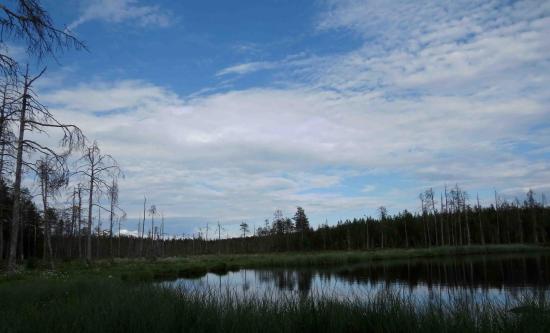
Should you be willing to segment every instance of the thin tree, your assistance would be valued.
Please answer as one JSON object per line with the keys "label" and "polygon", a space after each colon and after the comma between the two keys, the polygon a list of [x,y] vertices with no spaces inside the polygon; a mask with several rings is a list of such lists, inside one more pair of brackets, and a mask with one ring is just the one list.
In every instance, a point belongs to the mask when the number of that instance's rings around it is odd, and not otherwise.
{"label": "thin tree", "polygon": [[533,190],[529,189],[529,190],[526,195],[526,205],[531,213],[533,239],[534,243],[538,243],[538,231],[536,215],[536,209],[537,205],[535,197],[535,194]]}
{"label": "thin tree", "polygon": [[[13,186],[12,226],[11,230],[8,263],[8,270],[12,272],[16,269],[16,261],[18,240],[18,236],[24,236],[19,234],[20,219],[19,212],[21,208],[21,184],[23,173],[23,165],[36,172],[36,168],[30,163],[24,160],[23,152],[31,153],[36,152],[55,159],[60,159],[64,156],[67,156],[74,148],[80,148],[83,144],[85,139],[80,129],[74,125],[62,124],[49,112],[47,108],[38,102],[36,95],[32,89],[32,84],[44,73],[45,69],[41,71],[37,76],[30,77],[27,65],[27,69],[23,77],[23,89],[21,95],[21,101],[20,108],[16,115],[19,126],[15,149],[16,153],[15,160],[15,180]],[[60,142],[60,146],[66,149],[64,152],[58,152],[47,146],[41,144],[34,140],[29,139],[24,136],[28,132],[46,133],[52,129],[56,129],[62,131],[62,138]]]}
{"label": "thin tree", "polygon": [[387,210],[385,206],[380,206],[378,209],[379,214],[380,218],[380,222],[381,238],[381,247],[383,250],[384,246],[384,224],[386,220],[387,214]]}
{"label": "thin tree", "polygon": [[121,171],[115,159],[110,155],[106,154],[102,154],[100,149],[95,141],[92,145],[86,148],[84,154],[79,160],[80,164],[77,169],[87,180],[88,186],[86,189],[88,192],[88,224],[86,242],[86,259],[89,264],[92,260],[92,233],[93,207],[97,205],[99,209],[103,208],[93,200],[97,197],[98,199],[106,191],[108,192],[111,185],[107,181],[107,179],[120,175]]}
{"label": "thin tree", "polygon": [[49,199],[54,199],[61,189],[65,187],[68,183],[68,171],[64,159],[57,159],[50,156],[46,156],[36,162],[37,174],[40,186],[40,190],[43,206],[44,236],[44,258],[47,257],[51,268],[54,269],[52,245],[51,240],[51,218],[48,213],[50,208],[49,205]]}
{"label": "thin tree", "polygon": [[[146,219],[146,208],[147,200],[146,196],[144,196],[143,209],[143,219],[141,223],[141,232],[140,243],[139,254],[142,258],[143,257],[143,253],[144,237],[144,227]],[[139,234],[139,230],[138,228],[138,232]]]}
{"label": "thin tree", "polygon": [[481,207],[479,199],[479,195],[477,195],[477,204],[476,209],[478,213],[478,218],[480,233],[480,241],[482,245],[485,245],[485,239],[483,226],[481,212]]}
{"label": "thin tree", "polygon": [[[121,226],[122,222],[126,220],[127,219],[127,215],[126,212],[123,212],[121,216],[117,218],[118,228],[118,252],[117,250],[118,255],[116,256],[121,257]],[[130,251],[130,250],[128,247],[128,251],[127,254],[129,257]],[[130,239],[128,239],[128,244],[130,244]]]}
{"label": "thin tree", "polygon": [[499,218],[499,214],[498,209],[499,211],[499,206],[497,192],[495,189],[494,193],[495,205],[495,215],[497,227],[497,236],[496,234],[497,239],[497,243],[500,243],[501,238],[500,236],[501,232],[501,228]]}
{"label": "thin tree", "polygon": [[151,206],[148,211],[148,212],[151,217],[151,255],[154,256],[155,256],[154,238],[155,233],[154,232],[154,218],[157,214],[157,209],[156,205],[151,205]]}
{"label": "thin tree", "polygon": [[116,177],[113,177],[111,185],[108,190],[108,194],[110,205],[110,215],[109,244],[109,248],[110,246],[109,252],[112,259],[114,254],[113,251],[113,231],[115,215],[115,210],[118,206],[118,198],[119,190],[117,181]]}
{"label": "thin tree", "polygon": [[424,192],[419,194],[419,199],[421,202],[421,204],[422,218],[424,222],[424,237],[425,245],[426,247],[430,247],[429,231],[428,222],[426,218],[428,206],[426,197]]}
{"label": "thin tree", "polygon": [[6,81],[3,87],[2,94],[2,101],[0,107],[0,179],[5,180],[5,174],[9,172],[5,169],[9,164],[9,160],[8,158],[15,155],[14,144],[16,140],[16,137],[12,129],[12,125],[16,120],[15,116],[19,109],[19,96],[16,85],[11,84]]}

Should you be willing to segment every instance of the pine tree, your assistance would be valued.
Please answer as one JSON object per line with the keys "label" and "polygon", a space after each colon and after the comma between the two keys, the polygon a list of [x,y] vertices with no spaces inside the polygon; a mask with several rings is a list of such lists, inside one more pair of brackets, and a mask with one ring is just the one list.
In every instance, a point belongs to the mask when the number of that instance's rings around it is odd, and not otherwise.
{"label": "pine tree", "polygon": [[297,207],[297,210],[293,218],[295,225],[296,231],[303,233],[309,231],[310,227],[308,218],[303,208],[301,207]]}

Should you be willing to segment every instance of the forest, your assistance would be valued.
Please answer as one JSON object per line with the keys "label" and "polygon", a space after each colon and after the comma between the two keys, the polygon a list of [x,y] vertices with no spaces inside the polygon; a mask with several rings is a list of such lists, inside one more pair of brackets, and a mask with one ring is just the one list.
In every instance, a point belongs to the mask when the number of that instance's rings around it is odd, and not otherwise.
{"label": "forest", "polygon": [[[549,220],[550,212],[543,194],[537,201],[533,191],[528,191],[524,200],[517,199],[511,203],[497,198],[496,204],[483,208],[478,202],[473,206],[467,203],[468,194],[456,185],[446,193],[437,209],[432,189],[427,190],[419,195],[423,211],[413,213],[405,211],[395,215],[387,215],[385,207],[379,207],[379,217],[362,217],[351,220],[339,221],[333,225],[325,223],[313,228],[303,208],[299,207],[292,218],[284,216],[278,209],[271,220],[266,219],[264,225],[251,231],[247,223],[241,223],[241,237],[226,237],[223,225],[208,226],[189,236],[164,234],[164,220],[155,222],[155,217],[159,219],[155,206],[144,210],[144,215],[139,223],[140,236],[119,235],[121,225],[124,221],[117,213],[107,214],[106,228],[93,222],[88,225],[82,204],[82,195],[75,191],[75,205],[62,210],[48,209],[46,213],[34,204],[27,191],[22,190],[21,229],[18,253],[19,258],[58,259],[88,258],[88,235],[91,242],[90,258],[113,258],[168,257],[203,254],[234,254],[305,251],[336,251],[371,250],[389,248],[428,248],[433,247],[528,243],[545,245],[550,229]],[[9,186],[2,185],[2,217],[4,221],[9,221],[13,199]],[[10,235],[9,223],[4,223],[3,234]],[[4,258],[7,253],[9,236],[4,242]],[[97,210],[99,217],[102,210]]]}

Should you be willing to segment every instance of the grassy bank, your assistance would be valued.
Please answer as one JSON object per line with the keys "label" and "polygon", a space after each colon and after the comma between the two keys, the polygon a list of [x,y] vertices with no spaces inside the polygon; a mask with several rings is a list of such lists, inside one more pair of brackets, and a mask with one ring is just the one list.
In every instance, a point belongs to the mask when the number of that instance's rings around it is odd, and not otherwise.
{"label": "grassy bank", "polygon": [[[450,307],[436,301],[416,307],[412,302],[387,294],[368,300],[335,301],[325,300],[314,302],[310,299],[277,301],[254,299],[238,301],[230,297],[224,300],[215,299],[206,292],[199,294],[189,294],[175,292],[152,284],[126,283],[119,280],[101,277],[82,278],[23,280],[0,285],[0,332],[227,332],[388,332],[542,332],[550,328],[550,317],[547,312],[549,308],[547,302],[527,300],[519,304],[509,305],[486,302],[474,302],[470,299],[456,299]],[[519,310],[508,311],[519,305],[525,306]]]}
{"label": "grassy bank", "polygon": [[[58,273],[78,276],[85,275],[111,276],[125,280],[133,280],[144,281],[158,279],[168,279],[182,277],[198,277],[210,272],[223,274],[229,271],[244,268],[308,267],[315,266],[331,266],[353,264],[372,261],[387,261],[401,259],[447,257],[466,255],[489,254],[504,254],[550,252],[550,248],[538,245],[516,244],[506,245],[472,246],[456,247],[440,247],[416,249],[394,249],[363,251],[315,252],[260,254],[226,255],[208,255],[165,258],[153,260],[143,259],[130,259],[100,260],[96,261],[90,266],[81,261],[59,262],[56,265]],[[44,269],[45,265],[40,263],[34,263],[15,278],[35,277],[37,275],[49,275]],[[6,274],[0,280],[6,280]]]}

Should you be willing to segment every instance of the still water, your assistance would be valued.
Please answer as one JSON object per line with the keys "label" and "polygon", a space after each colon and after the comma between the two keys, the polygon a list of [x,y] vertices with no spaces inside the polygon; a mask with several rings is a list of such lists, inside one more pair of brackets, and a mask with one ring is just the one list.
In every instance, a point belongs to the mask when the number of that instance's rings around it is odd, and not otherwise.
{"label": "still water", "polygon": [[466,256],[443,259],[422,259],[385,262],[377,262],[343,267],[296,269],[245,269],[221,275],[211,273],[196,279],[181,279],[163,282],[163,285],[185,291],[194,292],[207,291],[221,297],[228,295],[236,296],[240,298],[255,297],[274,299],[286,298],[290,299],[307,297],[341,299],[365,299],[374,297],[382,292],[386,292],[415,301],[446,300],[465,295],[477,300],[488,300],[502,302],[514,302],[523,297],[548,297],[550,290],[550,255],[535,255]]}

